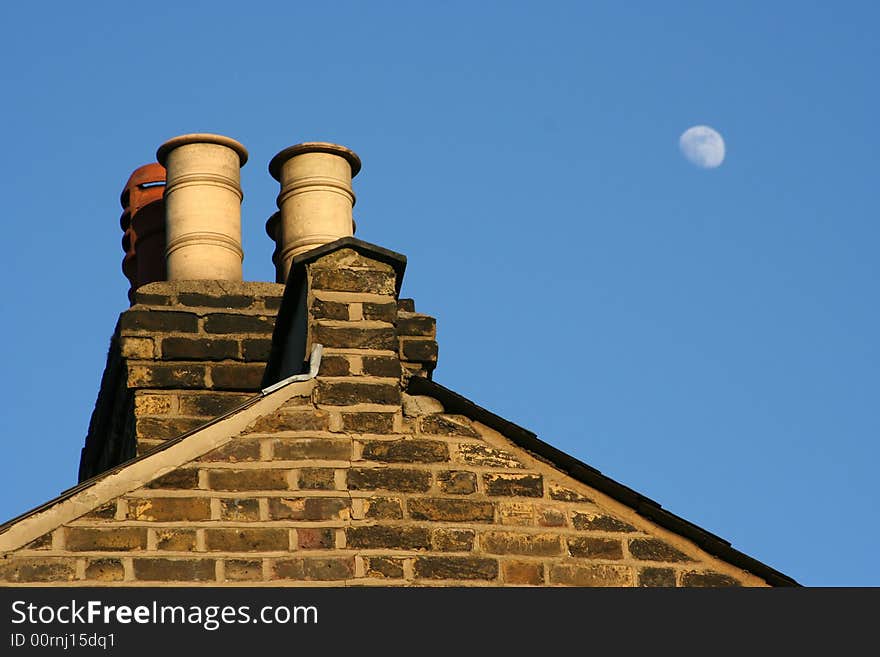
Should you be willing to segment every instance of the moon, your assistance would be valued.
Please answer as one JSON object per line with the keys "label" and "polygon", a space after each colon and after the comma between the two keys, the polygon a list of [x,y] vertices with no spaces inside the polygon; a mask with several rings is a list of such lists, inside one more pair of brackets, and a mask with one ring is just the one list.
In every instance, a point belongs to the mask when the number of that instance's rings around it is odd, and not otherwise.
{"label": "moon", "polygon": [[725,144],[721,135],[711,127],[703,125],[697,125],[687,129],[679,138],[679,146],[684,157],[693,164],[699,167],[712,169],[720,166],[725,158]]}

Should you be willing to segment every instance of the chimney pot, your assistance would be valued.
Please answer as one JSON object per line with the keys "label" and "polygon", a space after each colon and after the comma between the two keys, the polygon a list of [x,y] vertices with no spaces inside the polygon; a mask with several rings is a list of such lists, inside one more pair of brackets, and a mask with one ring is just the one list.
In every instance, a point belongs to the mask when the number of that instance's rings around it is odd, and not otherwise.
{"label": "chimney pot", "polygon": [[240,168],[247,162],[248,154],[244,146],[235,140],[221,135],[197,133],[178,136],[167,141],[157,150],[157,160],[167,168],[167,182],[165,190],[165,219],[167,235],[165,253],[169,280],[241,280],[243,253],[241,245],[241,201],[243,197],[240,182]]}
{"label": "chimney pot", "polygon": [[130,281],[129,300],[133,302],[135,290],[143,285],[165,279],[165,220],[163,194],[165,183],[165,168],[158,164],[152,163],[136,168],[129,178],[120,196],[123,212],[120,218],[120,225],[124,233],[121,246],[126,253],[122,266],[123,272]]}
{"label": "chimney pot", "polygon": [[286,281],[293,257],[340,238],[354,235],[352,211],[355,201],[351,180],[361,169],[361,159],[347,147],[325,142],[307,142],[288,147],[274,156],[269,165],[269,172],[282,186],[276,202],[280,212],[272,216],[267,224],[267,232],[277,242],[273,259],[276,265],[276,280]]}

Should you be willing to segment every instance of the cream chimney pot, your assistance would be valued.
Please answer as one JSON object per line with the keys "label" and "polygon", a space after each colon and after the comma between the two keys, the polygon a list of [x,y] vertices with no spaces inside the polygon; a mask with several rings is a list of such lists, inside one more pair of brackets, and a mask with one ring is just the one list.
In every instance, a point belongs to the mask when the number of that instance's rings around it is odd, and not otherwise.
{"label": "cream chimney pot", "polygon": [[165,194],[166,222],[166,256],[168,280],[242,280],[241,213],[242,192],[240,182],[240,168],[247,162],[248,154],[243,145],[231,138],[212,134],[187,134],[170,139],[159,147],[156,158],[167,170]]}
{"label": "cream chimney pot", "polygon": [[276,242],[278,280],[286,280],[293,257],[340,238],[354,235],[352,209],[355,202],[351,181],[361,168],[360,159],[352,150],[339,145],[321,142],[308,142],[289,147],[278,153],[269,164],[269,172],[282,185],[277,200],[281,218],[274,218],[274,230],[269,229]]}

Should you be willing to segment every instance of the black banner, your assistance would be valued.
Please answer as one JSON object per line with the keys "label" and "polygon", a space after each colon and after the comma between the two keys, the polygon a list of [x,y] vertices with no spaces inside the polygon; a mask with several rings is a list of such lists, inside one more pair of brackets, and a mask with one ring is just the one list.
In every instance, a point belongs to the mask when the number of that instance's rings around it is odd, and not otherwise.
{"label": "black banner", "polygon": [[762,589],[676,590],[553,588],[129,588],[0,588],[2,628],[0,655],[61,654],[177,655],[190,648],[216,655],[268,654],[289,655],[308,649],[334,655],[357,649],[357,655],[470,654],[475,650],[506,651],[512,654],[551,653],[571,648],[580,651],[613,650],[626,654],[635,649],[690,654],[740,649],[756,655],[772,650],[813,652],[823,648],[844,655],[866,641],[872,646],[880,589]]}

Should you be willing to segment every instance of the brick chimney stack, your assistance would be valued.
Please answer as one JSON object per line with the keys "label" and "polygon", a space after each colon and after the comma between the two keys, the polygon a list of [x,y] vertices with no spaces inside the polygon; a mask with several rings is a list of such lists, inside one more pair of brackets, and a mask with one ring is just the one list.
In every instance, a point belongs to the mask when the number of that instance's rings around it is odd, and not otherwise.
{"label": "brick chimney stack", "polygon": [[378,376],[386,386],[415,374],[429,378],[438,360],[434,318],[415,312],[412,299],[397,299],[401,274],[388,265],[398,257],[353,238],[351,178],[360,170],[360,158],[347,148],[328,143],[307,143],[284,149],[271,161],[270,172],[281,182],[280,209],[273,222],[278,283],[242,281],[240,166],[247,160],[247,151],[237,141],[217,135],[195,134],[173,138],[158,149],[159,162],[136,170],[126,187],[131,218],[122,222],[129,232],[130,256],[126,257],[126,273],[132,281],[131,307],[120,315],[111,343],[103,378],[81,457],[79,480],[84,480],[200,426],[257,394],[265,386],[273,349],[292,346],[282,330],[275,341],[276,318],[284,296],[304,289],[303,305],[287,304],[302,326],[305,352],[298,352],[295,360],[307,359],[313,342],[326,346],[322,374],[345,378],[341,383],[369,384],[369,376]]}
{"label": "brick chimney stack", "polygon": [[248,160],[248,153],[242,144],[228,137],[210,134],[188,134],[173,138],[160,146],[157,152],[157,160],[168,169],[165,194],[167,243],[165,248],[168,280],[222,280],[241,281],[243,253],[241,245],[241,203],[243,195],[240,183],[240,169]]}

